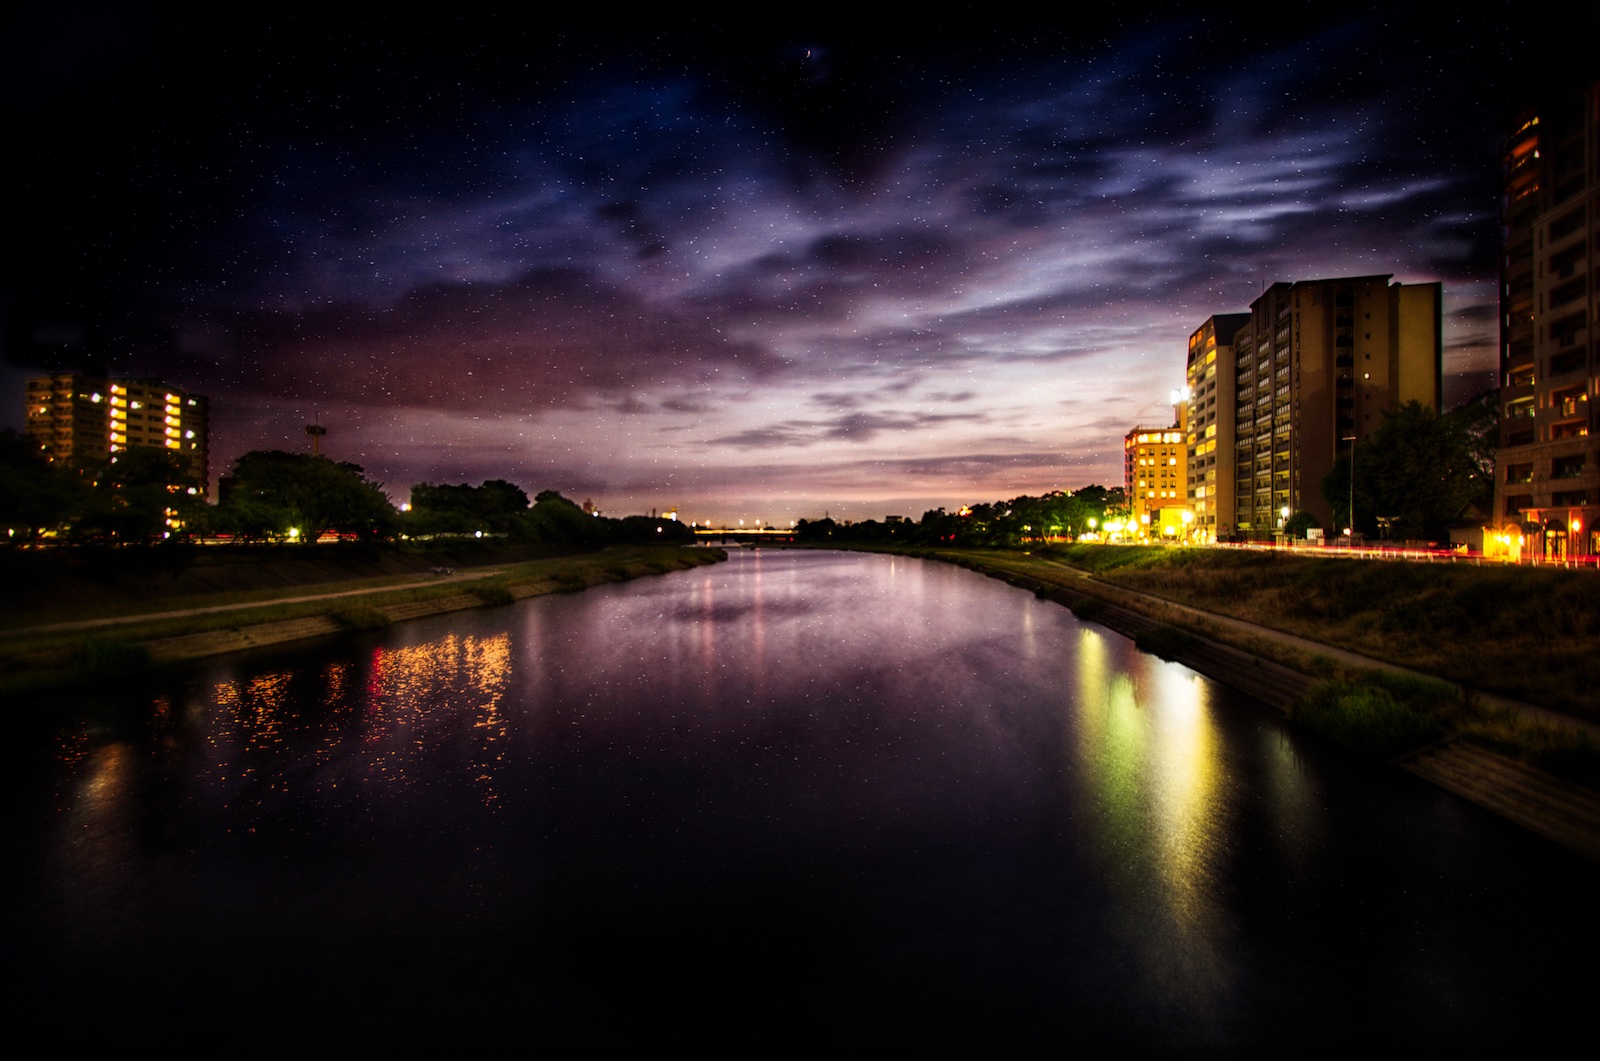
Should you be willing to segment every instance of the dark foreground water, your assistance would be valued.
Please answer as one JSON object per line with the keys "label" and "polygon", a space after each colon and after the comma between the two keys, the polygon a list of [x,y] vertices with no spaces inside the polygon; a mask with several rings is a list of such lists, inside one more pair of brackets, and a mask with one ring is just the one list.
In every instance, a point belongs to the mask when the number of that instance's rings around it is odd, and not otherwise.
{"label": "dark foreground water", "polygon": [[28,713],[4,743],[8,1041],[206,1054],[375,1052],[392,1048],[494,1045],[526,1054],[623,1045],[647,1051],[825,1054],[965,1052],[1303,1054],[1480,1053],[1594,1046],[1600,934],[1596,868],[1399,772],[1356,766],[1254,703],[1019,591],[955,568],[888,557],[769,551],[662,578],[421,622],[339,645],[227,663],[162,685]]}

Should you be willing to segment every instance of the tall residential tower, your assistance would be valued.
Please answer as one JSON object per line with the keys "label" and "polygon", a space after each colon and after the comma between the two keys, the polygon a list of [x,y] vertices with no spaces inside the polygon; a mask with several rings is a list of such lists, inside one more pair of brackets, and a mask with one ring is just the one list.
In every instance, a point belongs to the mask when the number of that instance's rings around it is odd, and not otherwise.
{"label": "tall residential tower", "polygon": [[1234,335],[1250,321],[1248,313],[1214,315],[1201,325],[1189,338],[1186,378],[1187,419],[1186,448],[1188,474],[1186,496],[1194,521],[1190,537],[1209,544],[1232,534],[1235,509],[1235,476],[1234,469],[1236,368]]}
{"label": "tall residential tower", "polygon": [[1196,515],[1197,536],[1270,538],[1294,512],[1309,512],[1322,527],[1334,530],[1333,512],[1320,487],[1342,451],[1380,426],[1383,414],[1413,399],[1437,411],[1440,400],[1442,345],[1442,289],[1440,284],[1391,284],[1389,274],[1274,284],[1252,303],[1250,314],[1213,316],[1191,336],[1188,359],[1191,471],[1187,484],[1187,502]]}
{"label": "tall residential tower", "polygon": [[1600,431],[1596,410],[1600,393],[1600,295],[1595,279],[1600,273],[1600,81],[1583,90],[1524,113],[1504,147],[1504,244],[1502,257],[1501,438],[1496,460],[1495,526],[1506,533],[1526,528],[1533,534],[1527,548],[1550,558],[1600,552]]}

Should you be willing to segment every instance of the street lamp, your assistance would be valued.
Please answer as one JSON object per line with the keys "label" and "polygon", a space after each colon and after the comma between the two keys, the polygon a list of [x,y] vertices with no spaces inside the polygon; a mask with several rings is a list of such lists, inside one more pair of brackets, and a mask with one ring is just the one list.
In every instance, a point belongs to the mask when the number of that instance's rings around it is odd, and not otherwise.
{"label": "street lamp", "polygon": [[1353,434],[1342,439],[1350,443],[1349,493],[1346,534],[1348,547],[1353,548],[1354,512],[1353,507],[1353,490],[1355,463],[1355,450],[1356,436]]}

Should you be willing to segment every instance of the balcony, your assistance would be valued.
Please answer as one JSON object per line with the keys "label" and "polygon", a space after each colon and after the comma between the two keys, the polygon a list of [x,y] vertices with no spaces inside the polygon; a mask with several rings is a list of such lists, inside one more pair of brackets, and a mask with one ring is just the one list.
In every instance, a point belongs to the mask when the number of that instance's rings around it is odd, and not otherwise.
{"label": "balcony", "polygon": [[1586,277],[1580,276],[1559,286],[1551,291],[1548,298],[1548,307],[1551,311],[1555,311],[1583,298],[1586,293]]}
{"label": "balcony", "polygon": [[1581,333],[1585,331],[1585,316],[1581,310],[1549,324],[1547,338],[1561,348],[1570,346],[1579,341]]}
{"label": "balcony", "polygon": [[[1553,461],[1552,470],[1552,479],[1565,479],[1580,478],[1584,476],[1586,471],[1586,461],[1584,455],[1579,455],[1557,458]],[[1518,480],[1531,482],[1531,473],[1527,480]],[[1512,481],[1508,477],[1508,483]]]}
{"label": "balcony", "polygon": [[1548,273],[1558,280],[1565,280],[1576,275],[1585,261],[1585,247],[1579,245],[1551,257],[1549,261]]}
{"label": "balcony", "polygon": [[1584,211],[1580,206],[1552,222],[1548,228],[1548,242],[1553,244],[1583,230],[1585,217]]}
{"label": "balcony", "polygon": [[1551,357],[1549,363],[1551,376],[1558,376],[1585,370],[1587,365],[1586,351],[1580,347]]}

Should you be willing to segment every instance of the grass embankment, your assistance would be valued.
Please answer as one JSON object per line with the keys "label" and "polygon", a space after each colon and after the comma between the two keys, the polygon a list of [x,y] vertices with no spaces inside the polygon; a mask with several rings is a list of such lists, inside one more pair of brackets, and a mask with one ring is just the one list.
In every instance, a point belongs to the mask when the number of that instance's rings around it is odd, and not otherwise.
{"label": "grass embankment", "polygon": [[[639,546],[563,555],[486,567],[478,577],[470,570],[443,578],[435,574],[383,575],[180,596],[146,595],[145,600],[125,599],[125,577],[110,610],[112,622],[86,630],[39,630],[43,627],[83,620],[84,593],[73,594],[58,607],[34,606],[20,623],[14,617],[0,633],[0,691],[14,691],[117,680],[149,669],[159,661],[150,648],[174,638],[272,627],[307,620],[309,637],[324,632],[371,630],[389,626],[395,619],[463,607],[499,605],[542,593],[570,591],[710,563],[727,556],[719,550]],[[203,643],[192,650],[195,655],[207,654]]]}
{"label": "grass embankment", "polygon": [[[1373,758],[1392,759],[1450,735],[1494,750],[1568,780],[1600,788],[1600,741],[1572,726],[1543,722],[1483,702],[1472,690],[1489,691],[1593,721],[1600,719],[1594,659],[1600,639],[1600,577],[1588,571],[1330,559],[1256,552],[1114,546],[1068,546],[1031,552],[907,550],[1008,578],[1020,577],[1093,595],[1071,605],[1079,618],[1092,618],[1110,603],[1151,616],[1163,625],[1136,638],[1142,649],[1167,658],[1184,650],[1196,635],[1236,647],[1322,680],[1288,710],[1293,718]],[[1167,605],[1138,598],[1135,593],[1149,594],[1209,613],[1222,614],[1435,677],[1399,674],[1342,662],[1328,654],[1217,626]]]}
{"label": "grass embankment", "polygon": [[1086,546],[1064,546],[1039,554],[1092,572],[1098,580],[1258,624],[1479,689],[1491,691],[1600,722],[1600,682],[1596,681],[1596,651],[1600,644],[1600,573],[1585,570],[1350,560],[1256,551]]}

